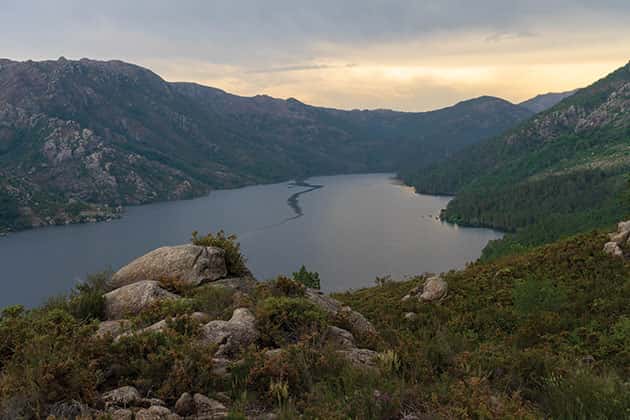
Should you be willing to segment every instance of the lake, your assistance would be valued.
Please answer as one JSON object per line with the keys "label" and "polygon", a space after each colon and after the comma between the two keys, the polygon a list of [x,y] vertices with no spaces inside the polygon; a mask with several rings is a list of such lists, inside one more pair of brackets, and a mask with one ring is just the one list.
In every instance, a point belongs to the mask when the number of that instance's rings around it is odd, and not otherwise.
{"label": "lake", "polygon": [[323,289],[329,292],[373,286],[375,277],[390,274],[396,279],[425,272],[440,272],[463,267],[465,263],[477,259],[488,241],[501,237],[500,233],[491,230],[459,227],[441,222],[438,218],[441,209],[447,205],[449,198],[416,194],[412,188],[397,183],[390,174],[367,174],[309,178],[303,185],[284,183],[217,191],[198,199],[154,204],[128,208],[122,219],[104,223],[51,227],[16,233],[0,238],[0,263],[2,270],[0,308],[12,304],[37,305],[50,296],[65,292],[87,274],[117,268],[159,246],[186,243],[194,230],[204,233],[221,229],[237,235],[252,271],[260,280],[297,271],[303,263],[310,271],[319,271]]}

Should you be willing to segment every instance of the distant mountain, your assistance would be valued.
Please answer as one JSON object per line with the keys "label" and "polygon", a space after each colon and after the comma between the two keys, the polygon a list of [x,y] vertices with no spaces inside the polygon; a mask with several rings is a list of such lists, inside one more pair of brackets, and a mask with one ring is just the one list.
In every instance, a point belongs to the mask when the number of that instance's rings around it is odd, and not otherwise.
{"label": "distant mountain", "polygon": [[554,106],[560,102],[564,99],[574,94],[578,90],[574,90],[565,92],[557,93],[549,93],[538,95],[535,97],[520,103],[519,105],[526,108],[535,113],[542,112]]}
{"label": "distant mountain", "polygon": [[191,83],[169,83],[147,69],[118,61],[62,60],[24,63],[0,59],[0,232],[42,225],[97,220],[118,215],[119,206],[194,197],[216,188],[224,188],[324,174],[396,170],[407,167],[422,167],[451,155],[464,147],[500,133],[532,115],[529,110],[497,98],[481,97],[433,112],[411,113],[388,111],[345,111],[309,106],[294,99],[282,100],[264,96],[247,98]]}
{"label": "distant mountain", "polygon": [[630,63],[587,88],[581,89],[552,108],[498,137],[479,143],[461,151],[448,160],[407,176],[406,179],[420,191],[430,193],[456,194],[456,198],[450,202],[444,214],[447,220],[470,225],[494,227],[514,232],[504,239],[487,247],[484,255],[488,257],[526,248],[582,231],[611,224],[630,214],[630,196],[628,185],[630,170]]}

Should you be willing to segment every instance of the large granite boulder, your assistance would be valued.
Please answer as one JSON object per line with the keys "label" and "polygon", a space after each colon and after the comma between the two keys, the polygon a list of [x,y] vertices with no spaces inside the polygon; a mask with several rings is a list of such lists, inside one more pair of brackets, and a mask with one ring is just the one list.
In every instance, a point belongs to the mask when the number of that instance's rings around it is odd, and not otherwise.
{"label": "large granite boulder", "polygon": [[134,405],[141,400],[140,394],[136,388],[129,386],[123,386],[123,387],[115,389],[111,391],[104,393],[101,398],[106,407],[122,407],[126,408]]}
{"label": "large granite boulder", "polygon": [[256,321],[254,316],[248,308],[238,308],[233,313],[232,318],[228,321],[218,320],[212,321],[202,327],[202,342],[209,344],[213,344],[220,345],[215,355],[219,357],[229,358],[237,354],[256,341],[259,337],[259,332],[256,326]]}
{"label": "large granite boulder", "polygon": [[154,280],[171,279],[179,281],[186,285],[197,286],[206,282],[212,282],[227,276],[227,272],[224,249],[214,247],[206,247],[189,244],[185,245],[165,247],[159,248],[129,263],[114,274],[111,281],[112,287],[120,287],[145,280]]}
{"label": "large granite boulder", "polygon": [[437,300],[444,298],[447,294],[448,290],[448,286],[447,282],[438,276],[434,276],[427,279],[424,284],[422,294],[420,294],[419,299],[422,301],[429,302]]}
{"label": "large granite boulder", "polygon": [[110,292],[104,295],[105,301],[105,313],[108,320],[115,320],[122,319],[129,315],[136,315],[149,306],[159,301],[176,299],[180,298],[178,296],[161,288],[159,283],[155,281],[142,281],[136,283],[121,287]]}

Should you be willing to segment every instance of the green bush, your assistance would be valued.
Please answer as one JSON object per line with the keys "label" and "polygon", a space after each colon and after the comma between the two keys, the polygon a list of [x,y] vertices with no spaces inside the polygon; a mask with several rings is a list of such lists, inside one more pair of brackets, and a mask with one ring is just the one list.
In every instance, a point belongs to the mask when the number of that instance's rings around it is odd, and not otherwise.
{"label": "green bush", "polygon": [[544,311],[553,312],[559,311],[567,302],[567,294],[565,289],[559,285],[554,285],[549,279],[540,279],[529,277],[516,285],[513,291],[514,310],[520,315],[525,316],[536,314]]}
{"label": "green bush", "polygon": [[630,419],[630,385],[622,381],[614,375],[599,376],[590,371],[581,369],[563,376],[552,376],[545,381],[545,406],[553,418],[562,419],[578,419],[582,420],[599,419]]}
{"label": "green bush", "polygon": [[308,272],[304,265],[302,265],[299,271],[293,273],[293,279],[308,288],[316,289],[320,289],[320,280],[318,272]]}
{"label": "green bush", "polygon": [[301,283],[296,280],[290,279],[284,276],[279,276],[274,280],[269,283],[271,293],[273,296],[302,297],[305,295],[305,286]]}
{"label": "green bush", "polygon": [[220,248],[225,251],[227,269],[230,274],[237,276],[245,275],[249,273],[249,272],[246,266],[246,260],[240,250],[240,246],[235,235],[226,235],[224,231],[220,230],[216,234],[208,233],[206,236],[200,237],[197,231],[192,232],[192,242],[194,245],[205,246],[211,246]]}
{"label": "green bush", "polygon": [[296,342],[322,332],[327,323],[325,314],[320,308],[303,298],[281,297],[272,297],[264,300],[257,306],[257,318],[262,340],[265,345],[277,347]]}

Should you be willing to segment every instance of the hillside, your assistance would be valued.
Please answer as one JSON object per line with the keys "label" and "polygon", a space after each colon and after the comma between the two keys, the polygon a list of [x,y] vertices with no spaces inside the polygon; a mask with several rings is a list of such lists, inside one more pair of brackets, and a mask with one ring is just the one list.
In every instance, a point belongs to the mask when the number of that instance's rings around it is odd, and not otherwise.
{"label": "hillside", "polygon": [[0,418],[101,419],[272,419],[312,418],[317,419],[587,418],[630,419],[630,307],[630,264],[627,259],[630,221],[619,225],[623,233],[614,237],[621,245],[620,256],[608,256],[602,251],[607,235],[594,233],[571,238],[524,254],[488,263],[479,262],[439,276],[423,275],[398,283],[380,279],[379,286],[329,297],[306,287],[318,287],[319,277],[303,268],[291,278],[282,277],[259,283],[249,275],[236,243],[222,235],[194,238],[194,244],[156,249],[112,275],[95,275],[67,296],[57,297],[40,309],[5,308],[0,315]]}
{"label": "hillside", "polygon": [[535,113],[539,113],[551,108],[560,102],[564,99],[574,94],[578,90],[574,90],[570,91],[557,93],[552,92],[538,95],[535,97],[520,103],[519,105],[530,110]]}
{"label": "hillside", "polygon": [[468,225],[492,227],[512,232],[501,241],[490,244],[484,253],[486,258],[552,241],[570,234],[612,224],[630,213],[630,203],[627,192],[628,173],[630,169],[630,63],[590,86],[580,90],[549,110],[539,114],[503,135],[465,149],[448,160],[423,171],[405,174],[405,179],[422,192],[457,195],[443,214],[446,220]]}
{"label": "hillside", "polygon": [[277,181],[322,174],[396,170],[406,166],[421,167],[451,155],[461,148],[502,132],[530,116],[530,111],[497,98],[483,97],[433,112],[407,113],[388,111],[343,111],[309,106],[294,99],[282,100],[264,96],[248,98],[232,95],[220,90],[188,83],[169,83],[150,71],[137,66],[117,61],[102,62],[90,60],[70,61],[62,58],[56,61],[18,62],[0,59],[0,225],[0,232],[36,226],[103,219],[120,215],[120,206],[193,197],[214,189]]}

